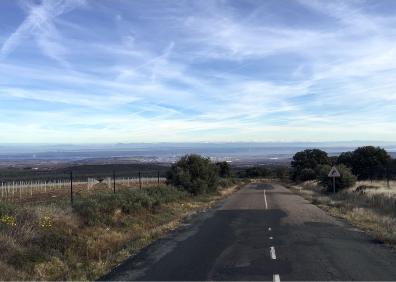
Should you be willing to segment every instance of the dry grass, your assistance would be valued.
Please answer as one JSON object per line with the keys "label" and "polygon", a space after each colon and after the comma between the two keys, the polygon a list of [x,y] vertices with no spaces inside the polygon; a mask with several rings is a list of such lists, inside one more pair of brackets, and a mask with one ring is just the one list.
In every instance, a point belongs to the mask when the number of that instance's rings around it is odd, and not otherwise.
{"label": "dry grass", "polygon": [[382,181],[377,180],[373,181],[358,181],[354,187],[350,190],[355,190],[361,188],[365,188],[363,189],[366,193],[371,194],[378,194],[390,197],[396,197],[396,181],[389,181],[389,187],[387,181]]}
{"label": "dry grass", "polygon": [[119,209],[114,210],[109,224],[102,223],[89,225],[69,206],[67,201],[61,200],[47,204],[37,203],[26,205],[17,204],[13,209],[3,208],[2,213],[7,213],[11,218],[15,218],[16,225],[12,225],[12,220],[0,222],[0,280],[93,280],[98,278],[118,264],[167,232],[177,227],[180,222],[194,213],[206,210],[222,199],[238,189],[238,186],[232,186],[212,195],[190,196],[164,203],[154,209],[141,208],[130,214],[125,214]]}
{"label": "dry grass", "polygon": [[389,189],[385,186],[387,182],[373,181],[360,181],[353,187],[344,191],[340,192],[335,195],[329,194],[324,194],[324,189],[315,182],[307,182],[297,186],[288,186],[292,189],[314,204],[325,210],[332,215],[346,220],[357,227],[371,234],[376,240],[390,245],[396,248],[396,193],[394,193],[394,188]]}

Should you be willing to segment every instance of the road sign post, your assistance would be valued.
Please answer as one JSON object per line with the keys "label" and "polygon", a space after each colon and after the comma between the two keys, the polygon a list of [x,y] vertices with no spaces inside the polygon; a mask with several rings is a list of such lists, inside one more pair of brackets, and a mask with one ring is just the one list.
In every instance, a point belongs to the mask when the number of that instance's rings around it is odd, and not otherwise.
{"label": "road sign post", "polygon": [[332,177],[333,179],[333,194],[335,194],[336,190],[336,184],[335,179],[341,177],[341,176],[338,170],[334,165],[328,175],[328,177]]}

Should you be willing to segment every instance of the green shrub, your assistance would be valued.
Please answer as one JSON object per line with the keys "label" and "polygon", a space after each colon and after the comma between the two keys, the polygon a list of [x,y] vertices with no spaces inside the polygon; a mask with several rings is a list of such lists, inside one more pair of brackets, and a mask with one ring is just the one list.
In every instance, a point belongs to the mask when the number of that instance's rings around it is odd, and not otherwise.
{"label": "green shrub", "polygon": [[184,191],[179,190],[172,186],[161,186],[161,187],[153,189],[154,188],[148,189],[146,190],[149,196],[154,198],[160,202],[161,203],[165,203],[178,201],[186,197],[187,193]]}
{"label": "green shrub", "polygon": [[291,178],[296,181],[301,179],[301,174],[304,169],[310,169],[315,170],[317,166],[322,165],[330,165],[331,161],[326,152],[318,149],[306,149],[306,150],[298,152],[294,155],[291,163],[292,171]]}
{"label": "green shrub", "polygon": [[271,171],[268,167],[264,166],[254,166],[246,169],[245,173],[245,177],[252,178],[263,178],[268,177],[271,175]]}
{"label": "green shrub", "polygon": [[84,220],[86,224],[90,225],[94,225],[104,220],[101,209],[100,210],[100,205],[96,199],[80,199],[76,201],[75,202],[73,206],[74,210],[74,211],[78,213]]}
{"label": "green shrub", "polygon": [[[336,166],[341,175],[341,177],[336,178],[335,184],[336,188],[336,192],[346,188],[351,187],[356,183],[357,178],[352,173],[350,169],[344,165],[339,165],[337,166]],[[322,186],[326,188],[329,192],[333,191],[333,179],[327,175],[330,171],[332,166],[327,165],[323,165],[318,168],[319,172],[319,180]]]}
{"label": "green shrub", "polygon": [[31,247],[31,248],[23,250],[17,250],[13,256],[9,258],[8,263],[13,265],[19,268],[33,268],[36,263],[38,263],[43,262],[47,260],[47,254],[44,253],[43,250],[37,247]]}
{"label": "green shrub", "polygon": [[315,171],[315,170],[308,168],[303,168],[298,176],[300,181],[305,181],[312,180],[316,179],[317,175]]}
{"label": "green shrub", "polygon": [[15,205],[9,203],[1,202],[0,203],[0,217],[3,216],[8,215],[15,214],[16,210],[17,209]]}
{"label": "green shrub", "polygon": [[221,162],[217,162],[216,165],[218,169],[218,173],[221,178],[231,178],[232,176],[232,172],[231,167],[229,163],[225,161]]}
{"label": "green shrub", "polygon": [[290,171],[289,167],[285,166],[276,166],[274,169],[274,176],[279,179],[281,180],[285,180],[289,178],[289,171]]}
{"label": "green shrub", "polygon": [[235,180],[231,178],[220,178],[218,184],[220,187],[225,188],[235,184]]}
{"label": "green shrub", "polygon": [[170,169],[167,173],[167,183],[175,186],[186,191],[196,195],[204,193],[214,192],[217,190],[218,178],[217,166],[214,164],[207,158],[202,157],[198,155],[186,155],[180,159],[177,163],[173,164]]}
{"label": "green shrub", "polygon": [[142,190],[121,190],[115,194],[111,193],[94,195],[90,198],[83,198],[76,201],[74,205],[74,211],[80,215],[88,225],[93,225],[101,223],[106,224],[111,224],[113,215],[116,210],[119,209],[125,214],[129,214],[144,209],[154,209],[162,204],[179,200],[186,196],[186,193],[175,188],[163,186],[163,187],[140,189]]}

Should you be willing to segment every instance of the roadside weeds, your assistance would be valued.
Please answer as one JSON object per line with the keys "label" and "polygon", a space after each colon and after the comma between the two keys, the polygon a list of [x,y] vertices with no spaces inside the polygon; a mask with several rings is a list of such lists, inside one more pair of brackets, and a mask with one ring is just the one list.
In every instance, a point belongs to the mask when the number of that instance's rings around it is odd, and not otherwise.
{"label": "roadside weeds", "polygon": [[299,185],[294,185],[287,183],[282,183],[287,187],[296,193],[333,216],[343,219],[350,223],[354,226],[371,235],[376,243],[382,243],[390,246],[396,249],[396,199],[385,195],[374,195],[353,190],[344,191],[340,192],[335,195],[324,193],[324,189],[314,182],[310,181]]}
{"label": "roadside weeds", "polygon": [[81,199],[84,203],[72,209],[65,200],[49,204],[37,204],[26,206],[0,203],[0,271],[0,280],[94,280],[102,276],[129,257],[135,254],[141,249],[175,228],[182,222],[195,213],[203,212],[212,207],[221,200],[239,189],[242,183],[220,189],[218,193],[193,196],[180,192],[170,187],[158,191],[148,190],[126,192],[122,197],[110,193],[104,194],[95,198]]}

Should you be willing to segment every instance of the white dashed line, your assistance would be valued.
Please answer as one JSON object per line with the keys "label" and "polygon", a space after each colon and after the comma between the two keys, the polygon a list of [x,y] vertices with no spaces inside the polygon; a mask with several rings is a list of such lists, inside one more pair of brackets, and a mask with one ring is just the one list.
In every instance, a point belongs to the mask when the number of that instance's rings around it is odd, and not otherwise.
{"label": "white dashed line", "polygon": [[266,190],[264,190],[264,194],[265,208],[268,209],[268,205],[266,195]]}
{"label": "white dashed line", "polygon": [[275,248],[272,246],[270,248],[270,253],[271,259],[275,260],[276,258]]}
{"label": "white dashed line", "polygon": [[273,240],[273,237],[269,237],[270,240]]}
{"label": "white dashed line", "polygon": [[268,229],[268,231],[271,231],[272,230],[270,226]]}
{"label": "white dashed line", "polygon": [[273,282],[280,282],[280,278],[279,274],[274,274],[273,277]]}

